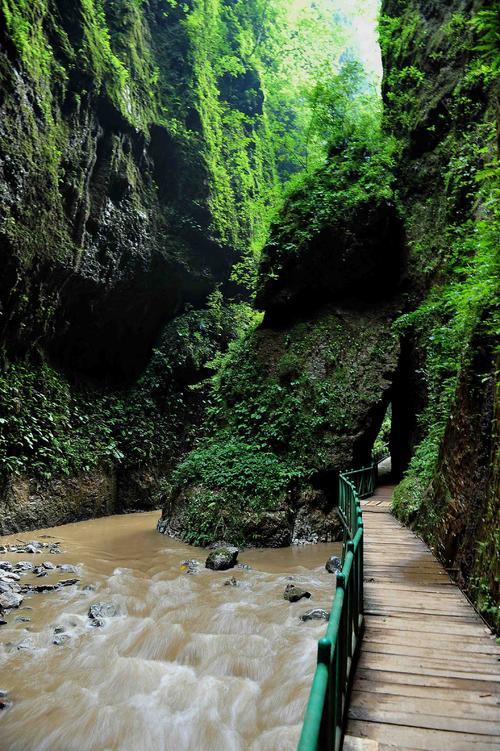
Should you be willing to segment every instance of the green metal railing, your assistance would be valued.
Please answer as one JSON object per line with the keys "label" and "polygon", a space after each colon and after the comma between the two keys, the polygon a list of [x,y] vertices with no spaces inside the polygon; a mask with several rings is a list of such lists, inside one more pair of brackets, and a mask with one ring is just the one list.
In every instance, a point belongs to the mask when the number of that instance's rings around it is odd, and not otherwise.
{"label": "green metal railing", "polygon": [[374,457],[370,465],[361,469],[340,473],[338,491],[338,511],[344,530],[343,558],[342,571],[336,574],[336,590],[325,636],[318,643],[317,665],[306,710],[298,751],[338,751],[342,748],[352,677],[362,638],[364,622],[363,591],[363,524],[360,499],[373,494],[377,478],[378,458]]}

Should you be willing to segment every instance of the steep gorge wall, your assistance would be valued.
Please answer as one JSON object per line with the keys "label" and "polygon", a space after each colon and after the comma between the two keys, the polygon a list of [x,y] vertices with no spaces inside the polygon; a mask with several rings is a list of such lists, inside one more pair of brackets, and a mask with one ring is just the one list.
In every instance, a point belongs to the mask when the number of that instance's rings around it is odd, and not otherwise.
{"label": "steep gorge wall", "polygon": [[395,208],[391,173],[387,164],[387,154],[363,143],[332,157],[289,196],[275,222],[263,254],[258,281],[257,304],[265,309],[264,321],[232,348],[218,375],[207,435],[173,473],[159,530],[180,535],[192,542],[207,544],[223,537],[239,543],[280,546],[295,542],[332,541],[342,534],[336,511],[338,470],[367,463],[387,407],[399,359],[399,344],[391,325],[400,312],[405,271],[404,238],[401,222]]}
{"label": "steep gorge wall", "polygon": [[[0,459],[3,485],[2,530],[59,522],[114,509],[150,505],[155,486],[146,481],[151,463],[170,462],[193,421],[201,420],[205,396],[189,393],[189,386],[206,375],[203,364],[232,338],[230,310],[222,323],[215,307],[198,315],[188,309],[202,307],[217,284],[227,290],[232,265],[247,252],[258,223],[257,208],[275,180],[258,72],[241,47],[244,28],[246,44],[252,45],[253,26],[242,4],[197,1],[186,3],[84,0],[2,0],[0,9],[0,349],[4,366],[0,381]],[[124,468],[139,468],[142,479],[135,500],[118,477]]]}
{"label": "steep gorge wall", "polygon": [[396,492],[395,511],[432,545],[446,566],[491,620],[498,619],[498,576],[497,572],[499,503],[495,464],[498,460],[495,403],[498,320],[495,315],[499,267],[498,246],[499,229],[498,214],[497,122],[498,104],[497,51],[490,41],[498,24],[498,12],[487,3],[463,0],[450,3],[385,0],[382,7],[381,40],[385,71],[383,89],[386,129],[398,138],[399,156],[397,178],[401,214],[404,218],[408,249],[408,290],[407,311],[395,324],[401,335],[404,357],[395,388],[393,450],[397,472],[404,471],[407,459],[412,456],[408,472]]}

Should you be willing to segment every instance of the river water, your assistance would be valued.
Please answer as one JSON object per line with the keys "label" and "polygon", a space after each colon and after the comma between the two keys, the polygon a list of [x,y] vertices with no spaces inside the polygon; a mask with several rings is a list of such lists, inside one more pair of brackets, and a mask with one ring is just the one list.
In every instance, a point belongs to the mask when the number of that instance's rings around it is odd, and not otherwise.
{"label": "river water", "polygon": [[[339,551],[338,544],[312,545],[279,549],[253,549],[241,552],[238,560],[252,567],[217,573],[203,568],[193,576],[179,567],[184,558],[204,560],[208,553],[158,534],[155,530],[157,512],[103,518],[0,539],[0,543],[45,539],[61,542],[62,555],[4,554],[3,560],[78,564],[79,574],[52,574],[37,583],[78,576],[81,584],[48,593],[26,595],[21,608],[7,616],[8,624],[0,628],[0,689],[8,690],[13,706],[0,714],[0,751],[288,751],[296,747],[315,664],[316,643],[325,631],[325,621],[301,622],[299,616],[312,607],[330,608],[335,578],[323,569],[328,556]],[[90,604],[99,601],[113,601],[120,613],[94,629],[87,614]],[[289,576],[312,592],[312,599],[290,604],[282,598]],[[70,637],[63,645],[53,645],[55,627],[62,627]],[[233,575],[237,579],[238,587],[223,585]],[[31,622],[15,622],[18,616],[31,618]],[[29,574],[20,583],[36,581]]]}

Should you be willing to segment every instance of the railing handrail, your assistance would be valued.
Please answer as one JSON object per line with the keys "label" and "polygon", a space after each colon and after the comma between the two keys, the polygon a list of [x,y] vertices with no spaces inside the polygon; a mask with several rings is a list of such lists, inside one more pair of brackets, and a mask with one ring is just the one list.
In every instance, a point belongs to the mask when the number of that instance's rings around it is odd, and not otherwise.
{"label": "railing handrail", "polygon": [[336,574],[336,588],[325,636],[318,643],[317,663],[298,747],[298,751],[339,751],[342,747],[346,721],[349,695],[355,663],[359,652],[364,625],[363,584],[363,523],[360,499],[373,494],[377,477],[378,459],[374,456],[371,464],[363,468],[339,473],[338,486],[338,511],[344,530],[342,562],[342,571]]}

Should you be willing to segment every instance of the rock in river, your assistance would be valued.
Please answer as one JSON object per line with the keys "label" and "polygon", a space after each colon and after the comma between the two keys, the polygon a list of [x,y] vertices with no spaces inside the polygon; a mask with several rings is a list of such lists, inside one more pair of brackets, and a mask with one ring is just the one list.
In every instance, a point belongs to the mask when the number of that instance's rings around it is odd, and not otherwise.
{"label": "rock in river", "polygon": [[236,563],[239,551],[237,547],[231,546],[226,546],[213,549],[207,558],[205,564],[206,568],[214,570],[226,570],[234,567]]}
{"label": "rock in river", "polygon": [[292,584],[287,584],[284,593],[283,597],[287,600],[292,603],[297,602],[303,598],[311,598],[311,593],[296,586]]}
{"label": "rock in river", "polygon": [[341,559],[338,556],[332,555],[327,561],[325,565],[326,570],[330,573],[335,574],[341,571],[342,565]]}
{"label": "rock in river", "polygon": [[319,620],[329,620],[329,612],[325,610],[320,608],[316,608],[308,611],[299,617],[302,621]]}
{"label": "rock in river", "polygon": [[182,560],[180,567],[181,571],[183,571],[188,574],[194,574],[198,572],[200,568],[200,562],[194,559],[188,559],[183,561]]}
{"label": "rock in river", "polygon": [[12,608],[18,608],[21,604],[23,600],[23,596],[12,591],[0,594],[0,610],[4,610]]}
{"label": "rock in river", "polygon": [[104,625],[104,618],[113,617],[117,615],[117,610],[115,605],[110,602],[97,602],[90,606],[88,612],[88,616],[92,621],[94,626],[99,627]]}

